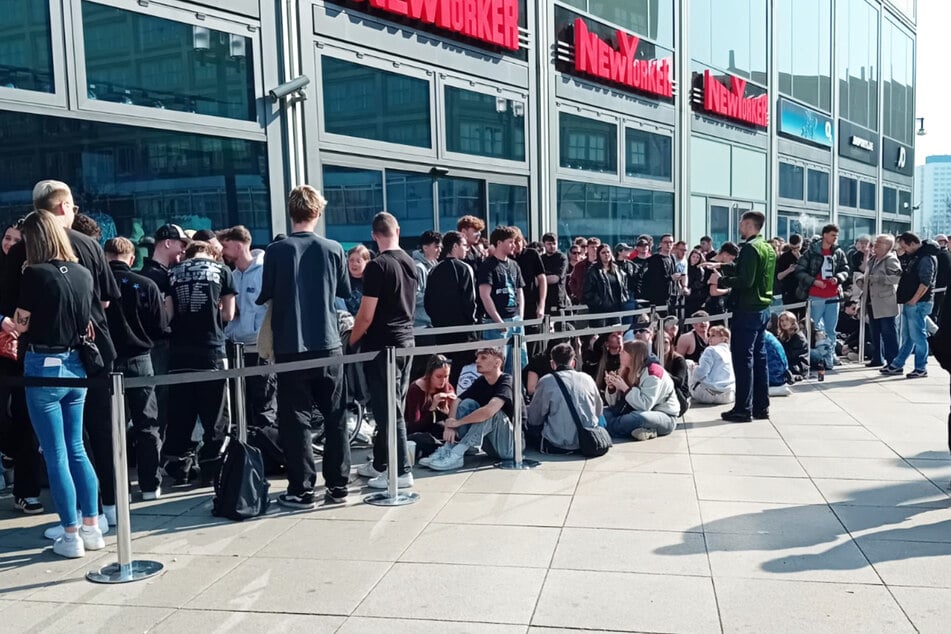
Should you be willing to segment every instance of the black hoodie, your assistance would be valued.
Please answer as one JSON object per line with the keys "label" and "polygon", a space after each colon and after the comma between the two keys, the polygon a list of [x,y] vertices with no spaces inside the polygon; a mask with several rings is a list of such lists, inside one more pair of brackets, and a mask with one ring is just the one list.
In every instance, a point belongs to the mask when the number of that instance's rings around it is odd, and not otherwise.
{"label": "black hoodie", "polygon": [[916,252],[911,256],[899,282],[897,293],[897,300],[899,304],[905,304],[913,297],[920,285],[925,285],[929,288],[924,295],[920,298],[919,302],[932,301],[937,265],[937,260],[940,250],[938,244],[930,240],[924,240]]}

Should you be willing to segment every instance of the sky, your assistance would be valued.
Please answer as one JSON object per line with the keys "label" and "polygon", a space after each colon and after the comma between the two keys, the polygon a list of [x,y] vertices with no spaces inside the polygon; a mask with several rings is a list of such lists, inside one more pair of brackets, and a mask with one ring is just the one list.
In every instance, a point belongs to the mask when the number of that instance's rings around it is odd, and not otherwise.
{"label": "sky", "polygon": [[951,39],[948,28],[951,23],[951,0],[918,0],[917,19],[916,117],[923,117],[926,136],[916,136],[915,164],[924,164],[926,156],[938,154],[951,154],[951,86],[948,82],[949,70],[948,66],[951,61]]}

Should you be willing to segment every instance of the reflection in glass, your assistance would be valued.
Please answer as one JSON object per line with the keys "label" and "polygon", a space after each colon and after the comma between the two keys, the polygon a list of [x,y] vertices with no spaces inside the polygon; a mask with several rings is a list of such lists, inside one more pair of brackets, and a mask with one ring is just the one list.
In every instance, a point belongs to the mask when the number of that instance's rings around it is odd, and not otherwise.
{"label": "reflection in glass", "polygon": [[777,37],[777,54],[781,92],[825,111],[831,111],[831,0],[778,0],[776,25]]}
{"label": "reflection in glass", "polygon": [[821,229],[829,221],[829,216],[796,212],[780,211],[778,219],[779,221],[779,235],[788,240],[789,236],[796,234],[809,238],[820,233]]}
{"label": "reflection in glass", "polygon": [[878,65],[878,11],[864,0],[841,0],[837,3],[838,11],[838,37],[839,51],[837,67],[840,99],[839,116],[872,130],[878,130]]}
{"label": "reflection in glass", "polygon": [[267,180],[267,156],[265,143],[21,113],[0,111],[0,168],[0,214],[9,219],[30,210],[34,182],[53,170],[67,181],[80,208],[106,226],[113,225],[118,233],[135,241],[169,222],[193,229],[218,229],[242,223],[251,231],[255,245],[267,244],[271,238],[271,214]]}
{"label": "reflection in glass", "polygon": [[627,30],[652,40],[665,47],[673,47],[673,19],[674,3],[667,0],[588,0],[586,8],[584,0],[578,0],[567,3],[585,10],[595,16],[622,27]]}
{"label": "reflection in glass", "polygon": [[674,218],[674,195],[670,192],[659,192],[563,180],[558,180],[557,234],[565,236],[594,235],[609,243],[624,241],[629,242],[637,235],[644,233],[654,236],[658,240],[660,235],[672,231]]}
{"label": "reflection in glass", "polygon": [[322,89],[325,130],[329,133],[427,148],[431,148],[430,90],[428,81],[341,60],[323,55],[322,60],[323,85]]}
{"label": "reflection in glass", "polygon": [[886,20],[883,25],[882,45],[883,49],[883,112],[884,116],[883,133],[905,144],[913,144],[914,130],[914,43],[909,35],[890,20]]}
{"label": "reflection in glass", "polygon": [[447,151],[518,161],[525,161],[525,103],[504,98],[448,86],[445,89],[447,137]]}
{"label": "reflection in glass", "polygon": [[824,171],[808,169],[808,189],[807,194],[809,202],[828,204],[829,202],[830,178],[829,173]]}
{"label": "reflection in glass", "polygon": [[895,188],[884,186],[882,192],[882,201],[883,213],[897,213],[897,191]]}
{"label": "reflection in glass", "polygon": [[0,13],[3,17],[0,21],[0,87],[50,93],[54,92],[52,55],[51,48],[49,4],[44,0],[1,0],[0,5]]}
{"label": "reflection in glass", "polygon": [[861,181],[860,186],[860,194],[859,201],[861,210],[862,209],[873,211],[876,209],[876,186],[874,183]]}
{"label": "reflection in glass", "polygon": [[767,63],[767,34],[766,3],[761,0],[690,0],[690,55],[699,62],[764,85],[768,82]]}
{"label": "reflection in glass", "polygon": [[456,229],[458,219],[465,215],[473,215],[484,220],[486,216],[486,189],[484,180],[446,177],[439,177],[438,182],[439,222],[439,230],[443,232]]}
{"label": "reflection in glass", "polygon": [[617,125],[565,113],[560,113],[560,166],[567,168],[606,173],[617,173]]}
{"label": "reflection in glass", "polygon": [[779,197],[798,200],[803,200],[804,196],[804,171],[803,167],[783,162],[779,163]]}
{"label": "reflection in glass", "polygon": [[858,208],[858,184],[856,179],[840,176],[839,179],[839,206]]}
{"label": "reflection in glass", "polygon": [[82,5],[87,91],[88,99],[253,121],[256,116],[252,42],[249,38],[84,1]]}
{"label": "reflection in glass", "polygon": [[875,230],[875,219],[848,215],[841,213],[838,217],[838,224],[840,229],[839,238],[839,244],[849,246],[853,245],[856,239],[861,236],[870,236],[874,234]]}
{"label": "reflection in glass", "polygon": [[911,222],[887,221],[882,221],[882,232],[896,236],[911,230]]}
{"label": "reflection in glass", "polygon": [[528,229],[528,188],[523,186],[489,183],[489,204],[488,227],[492,228],[503,225],[508,226],[518,226],[526,237],[530,236]]}
{"label": "reflection in glass", "polygon": [[911,196],[911,192],[906,190],[899,190],[898,195],[898,203],[899,205],[898,214],[904,216],[912,216]]}
{"label": "reflection in glass", "polygon": [[382,171],[324,165],[323,170],[323,192],[328,202],[325,213],[326,231],[327,237],[341,242],[347,246],[370,241],[370,224],[375,214],[384,209],[382,178]]}
{"label": "reflection in glass", "polygon": [[386,169],[386,209],[398,218],[401,229],[401,242],[405,242],[412,248],[416,248],[419,236],[425,231],[434,229],[435,224],[433,178],[430,174]]}
{"label": "reflection in glass", "polygon": [[666,181],[671,181],[672,175],[671,136],[657,134],[630,128],[626,128],[626,161],[625,172],[629,176]]}

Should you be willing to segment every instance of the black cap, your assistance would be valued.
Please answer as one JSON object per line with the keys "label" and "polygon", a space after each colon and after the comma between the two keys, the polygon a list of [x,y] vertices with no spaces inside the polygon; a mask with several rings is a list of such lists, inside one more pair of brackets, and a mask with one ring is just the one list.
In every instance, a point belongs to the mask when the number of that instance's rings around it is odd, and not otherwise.
{"label": "black cap", "polygon": [[155,236],[156,241],[167,240],[178,240],[186,242],[190,240],[180,225],[172,224],[165,224],[156,231]]}

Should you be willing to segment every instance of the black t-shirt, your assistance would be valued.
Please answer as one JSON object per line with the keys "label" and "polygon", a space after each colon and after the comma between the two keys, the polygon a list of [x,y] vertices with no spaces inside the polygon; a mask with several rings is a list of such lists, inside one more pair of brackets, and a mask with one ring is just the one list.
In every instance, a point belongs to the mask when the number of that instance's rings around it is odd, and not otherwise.
{"label": "black t-shirt", "polygon": [[[779,290],[781,294],[788,297],[796,293],[798,282],[796,274],[792,273],[779,281],[779,288],[773,290]],[[791,251],[785,251],[778,258],[775,268],[777,275],[786,270],[789,266],[798,263],[798,257]]]}
{"label": "black t-shirt", "polygon": [[231,272],[226,266],[212,260],[201,258],[194,258],[177,264],[170,272],[174,314],[171,324],[171,345],[177,347],[209,349],[223,353],[226,340],[221,319],[219,304],[222,297],[237,294]]}
{"label": "black t-shirt", "polygon": [[539,285],[536,276],[545,274],[545,270],[540,256],[536,250],[526,248],[515,259],[522,275],[523,280],[525,284],[524,296],[525,302],[525,317],[528,319],[534,319],[537,312],[539,295]]}
{"label": "black t-shirt", "polygon": [[557,275],[560,278],[557,284],[549,284],[547,295],[546,304],[549,309],[556,306],[561,307],[566,304],[566,280],[568,268],[568,261],[564,254],[559,250],[552,254],[543,253],[540,255],[545,275]]}
{"label": "black t-shirt", "polygon": [[534,356],[530,359],[527,365],[523,370],[523,384],[527,382],[528,372],[530,371],[535,372],[539,380],[554,371],[551,367],[550,355],[542,353]]}
{"label": "black t-shirt", "polygon": [[78,263],[55,261],[47,263],[29,266],[23,271],[22,288],[19,299],[19,308],[30,312],[29,339],[30,343],[46,346],[74,347],[79,343],[81,335],[86,333],[86,325],[90,322],[94,287],[94,281],[90,272]]}
{"label": "black t-shirt", "polygon": [[490,255],[483,263],[478,270],[477,279],[478,286],[487,285],[491,287],[490,295],[497,311],[502,319],[510,319],[518,315],[518,289],[524,288],[525,284],[519,267],[513,260],[509,259],[502,261]]}
{"label": "black t-shirt", "polygon": [[513,394],[514,395],[512,375],[502,374],[493,386],[481,375],[473,384],[459,396],[459,400],[471,399],[478,403],[480,407],[486,406],[492,398],[500,398],[504,403],[502,411],[511,421],[514,417]]}
{"label": "black t-shirt", "polygon": [[170,270],[166,266],[150,258],[144,260],[140,274],[147,277],[155,283],[163,297],[169,296],[171,292]]}
{"label": "black t-shirt", "polygon": [[384,252],[368,263],[364,272],[363,283],[363,297],[377,298],[378,301],[372,322],[368,328],[363,343],[363,349],[367,351],[381,350],[387,346],[410,347],[414,344],[413,329],[418,284],[414,262],[404,251],[396,249]]}

